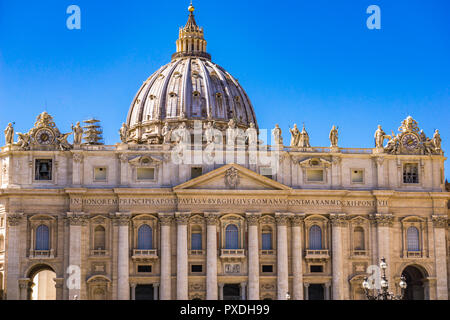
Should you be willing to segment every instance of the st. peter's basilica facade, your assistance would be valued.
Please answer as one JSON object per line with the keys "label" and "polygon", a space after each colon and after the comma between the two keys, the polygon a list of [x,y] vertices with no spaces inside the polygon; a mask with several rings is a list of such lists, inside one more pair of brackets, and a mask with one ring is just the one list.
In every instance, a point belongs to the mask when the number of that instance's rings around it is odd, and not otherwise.
{"label": "st. peter's basilica facade", "polygon": [[[330,130],[330,147],[311,147],[306,129],[290,128],[292,140],[283,143],[279,126],[269,132],[271,144],[267,146],[259,139],[261,133],[251,101],[236,79],[210,59],[201,27],[196,24],[191,5],[187,24],[179,30],[177,49],[170,63],[162,67],[144,82],[132,102],[127,119],[120,129],[120,142],[113,146],[102,145],[100,137],[101,129],[95,119],[73,126],[73,133],[62,134],[50,114],[42,112],[28,133],[17,133],[11,124],[4,130],[6,143],[0,153],[0,290],[2,299],[148,299],[152,300],[183,299],[296,299],[365,299],[362,283],[370,266],[386,258],[390,291],[399,292],[399,278],[404,275],[408,286],[405,293],[407,299],[449,299],[448,221],[450,193],[445,191],[444,155],[438,130],[429,139],[411,116],[402,121],[397,133],[388,136],[380,126],[375,132],[374,149],[339,148],[339,132],[335,126]],[[67,141],[73,134],[73,144]]]}

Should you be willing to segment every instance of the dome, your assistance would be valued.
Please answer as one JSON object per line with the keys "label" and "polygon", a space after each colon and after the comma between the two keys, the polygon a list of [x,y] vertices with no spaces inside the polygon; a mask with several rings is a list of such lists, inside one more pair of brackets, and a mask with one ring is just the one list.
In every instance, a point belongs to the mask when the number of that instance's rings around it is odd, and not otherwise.
{"label": "dome", "polygon": [[172,57],[172,61],[158,70],[145,81],[134,98],[127,117],[127,123],[129,130],[129,142],[161,144],[161,130],[166,121],[172,129],[184,121],[191,129],[195,120],[206,122],[212,121],[217,129],[222,130],[226,129],[228,122],[233,118],[238,128],[247,129],[252,122],[257,126],[255,114],[251,103],[246,93],[237,80],[221,67],[211,61],[211,57],[206,51],[206,42],[203,37],[203,29],[197,26],[191,8],[189,18],[185,27],[180,28],[179,38],[177,42],[177,51]]}

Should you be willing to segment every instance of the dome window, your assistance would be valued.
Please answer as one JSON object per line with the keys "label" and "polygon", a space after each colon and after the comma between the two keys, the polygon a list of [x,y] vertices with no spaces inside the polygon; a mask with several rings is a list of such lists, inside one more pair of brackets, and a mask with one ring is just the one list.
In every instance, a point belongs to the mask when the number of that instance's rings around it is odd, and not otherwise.
{"label": "dome window", "polygon": [[194,97],[199,97],[200,95],[201,94],[197,91],[194,91],[193,94]]}
{"label": "dome window", "polygon": [[169,93],[169,95],[172,99],[173,98],[177,97],[177,94],[173,92]]}

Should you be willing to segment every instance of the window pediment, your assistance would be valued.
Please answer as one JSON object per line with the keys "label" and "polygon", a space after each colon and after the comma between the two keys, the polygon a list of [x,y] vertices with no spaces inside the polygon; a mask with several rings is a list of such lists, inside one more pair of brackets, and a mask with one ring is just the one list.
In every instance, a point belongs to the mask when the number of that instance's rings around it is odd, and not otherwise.
{"label": "window pediment", "polygon": [[306,168],[327,168],[331,166],[331,161],[326,160],[322,158],[309,158],[307,159],[299,162],[299,164],[300,166]]}
{"label": "window pediment", "polygon": [[163,160],[158,157],[154,156],[138,156],[134,158],[133,157],[130,161],[129,159],[129,164],[133,166],[138,167],[136,166],[145,167],[158,165],[163,162],[161,161]]}

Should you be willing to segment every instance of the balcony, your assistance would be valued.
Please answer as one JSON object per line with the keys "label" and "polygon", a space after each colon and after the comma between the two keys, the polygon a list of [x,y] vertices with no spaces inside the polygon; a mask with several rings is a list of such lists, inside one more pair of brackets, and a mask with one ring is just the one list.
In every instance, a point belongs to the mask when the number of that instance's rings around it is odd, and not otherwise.
{"label": "balcony", "polygon": [[221,251],[220,258],[224,260],[233,261],[237,261],[242,259],[245,258],[245,249],[222,249]]}
{"label": "balcony", "polygon": [[353,256],[356,257],[366,257],[368,254],[367,250],[353,250]]}
{"label": "balcony", "polygon": [[316,262],[325,261],[329,259],[330,258],[329,254],[329,250],[324,250],[320,249],[322,250],[306,250],[305,255],[305,259],[308,260]]}
{"label": "balcony", "polygon": [[152,260],[158,259],[157,249],[144,250],[140,249],[134,249],[133,252],[132,259],[137,261],[141,261]]}
{"label": "balcony", "polygon": [[30,253],[29,258],[32,259],[53,259],[54,257],[54,250],[52,249],[48,250],[30,250]]}
{"label": "balcony", "polygon": [[422,251],[407,251],[406,253],[406,257],[409,258],[422,258]]}
{"label": "balcony", "polygon": [[276,255],[276,251],[271,249],[272,250],[260,250],[260,256],[265,257],[275,256]]}
{"label": "balcony", "polygon": [[101,249],[94,249],[90,251],[90,255],[93,256],[97,256],[95,257],[102,256],[106,256],[107,254],[107,250]]}
{"label": "balcony", "polygon": [[205,250],[189,250],[189,255],[196,256],[201,256],[205,255]]}

